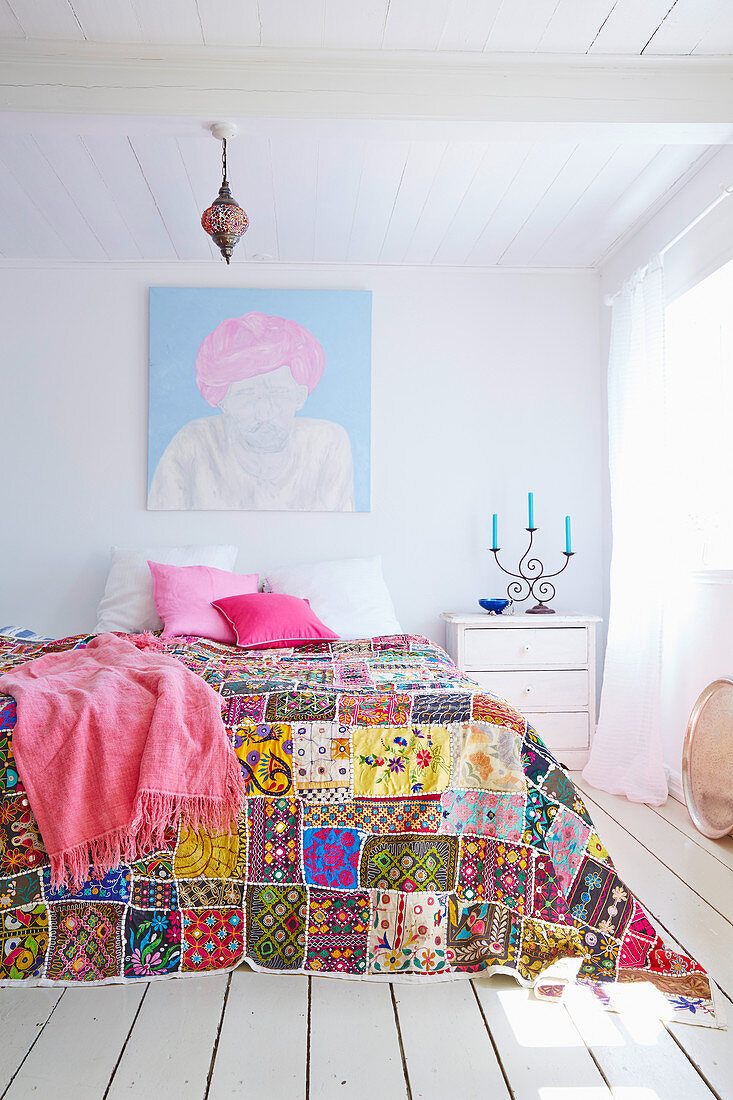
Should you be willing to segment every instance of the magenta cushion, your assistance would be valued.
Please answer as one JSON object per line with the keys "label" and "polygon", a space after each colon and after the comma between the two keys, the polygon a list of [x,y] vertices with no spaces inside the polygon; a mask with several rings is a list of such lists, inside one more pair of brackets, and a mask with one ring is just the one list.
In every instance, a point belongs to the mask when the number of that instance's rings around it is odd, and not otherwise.
{"label": "magenta cushion", "polygon": [[148,561],[153,580],[154,602],[164,625],[162,636],[193,635],[232,645],[236,644],[235,632],[224,617],[212,606],[213,601],[221,597],[257,592],[259,574],[239,575],[208,566],[171,566]]}
{"label": "magenta cushion", "polygon": [[338,639],[337,635],[320,621],[311,608],[307,600],[283,594],[258,593],[251,595],[237,595],[215,600],[213,605],[230,624],[236,635],[237,645],[247,648],[271,648],[293,646],[316,640]]}

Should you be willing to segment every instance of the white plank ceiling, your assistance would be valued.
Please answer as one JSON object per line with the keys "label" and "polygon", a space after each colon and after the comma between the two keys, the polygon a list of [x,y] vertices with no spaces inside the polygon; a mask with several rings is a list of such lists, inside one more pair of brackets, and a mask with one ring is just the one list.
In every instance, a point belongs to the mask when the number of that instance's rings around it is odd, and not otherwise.
{"label": "white plank ceiling", "polygon": [[[246,133],[252,121],[243,120],[242,133],[229,147],[232,192],[250,215],[250,228],[235,252],[235,261],[269,258],[277,261],[523,267],[596,267],[620,236],[651,212],[715,152],[710,146],[598,140],[457,140],[377,136],[353,126],[350,137],[326,133],[304,121],[296,132]],[[0,255],[7,259],[69,259],[85,261],[202,260],[219,257],[198,223],[202,212],[215,196],[220,182],[219,146],[205,130],[127,132],[109,120],[87,125],[77,119],[78,132],[30,121],[28,130],[0,128]]]}
{"label": "white plank ceiling", "polygon": [[[713,137],[674,126],[643,132],[641,126],[544,128],[532,124],[473,128],[417,122],[391,128],[368,122],[320,124],[318,119],[288,123],[252,118],[240,120],[241,136],[229,147],[232,190],[250,215],[250,229],[234,254],[237,262],[261,259],[302,262],[585,268],[599,265],[622,236],[652,213],[715,152],[714,141],[731,141],[732,133]],[[0,40],[21,51],[43,42],[62,52],[68,42],[91,57],[105,45],[194,47],[204,57],[208,47],[261,47],[265,50],[340,50],[458,52],[489,57],[506,53],[587,55],[724,55],[733,53],[733,0],[0,0]],[[109,261],[219,259],[198,221],[218,189],[218,150],[201,120],[40,115],[0,113],[0,259]],[[705,64],[679,60],[664,65]]]}
{"label": "white plank ceiling", "polygon": [[0,38],[188,45],[341,48],[400,50],[645,55],[730,54],[733,50],[733,3],[729,0],[0,0]]}

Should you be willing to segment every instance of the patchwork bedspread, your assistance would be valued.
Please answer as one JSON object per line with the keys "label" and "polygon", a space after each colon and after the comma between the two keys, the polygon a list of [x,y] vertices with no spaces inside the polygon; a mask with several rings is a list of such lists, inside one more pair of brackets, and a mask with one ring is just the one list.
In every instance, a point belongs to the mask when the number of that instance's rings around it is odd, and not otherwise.
{"label": "patchwork bedspread", "polygon": [[[223,719],[245,776],[248,797],[235,834],[197,833],[183,824],[161,849],[85,883],[79,891],[50,889],[48,860],[11,751],[16,702],[0,695],[0,981],[36,984],[121,982],[231,969],[243,961],[260,970],[383,980],[438,980],[496,972],[508,973],[546,999],[559,999],[567,988],[585,987],[609,1008],[628,1000],[629,992],[640,988],[659,1014],[716,1027],[713,993],[703,967],[665,943],[640,905],[618,876],[576,787],[521,714],[461,675],[443,651],[422,637],[395,636],[254,652],[194,638],[172,640],[167,651],[220,691]],[[43,643],[0,638],[0,672],[47,652],[87,645],[88,636]]]}

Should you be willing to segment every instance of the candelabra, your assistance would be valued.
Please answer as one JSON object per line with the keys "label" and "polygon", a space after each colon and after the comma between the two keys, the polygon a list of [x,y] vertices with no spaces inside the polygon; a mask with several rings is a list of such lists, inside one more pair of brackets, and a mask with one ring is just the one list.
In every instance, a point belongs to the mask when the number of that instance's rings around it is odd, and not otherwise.
{"label": "candelabra", "polygon": [[572,551],[563,551],[565,561],[561,568],[552,574],[545,574],[543,563],[536,557],[527,558],[532,548],[534,533],[538,528],[531,526],[526,529],[529,534],[529,546],[519,561],[516,572],[507,569],[498,561],[499,547],[492,547],[491,551],[494,555],[496,563],[504,573],[516,579],[507,586],[507,597],[516,602],[522,602],[530,597],[539,600],[535,606],[528,609],[527,614],[551,614],[556,612],[544,602],[555,598],[556,590],[550,579],[556,577],[565,570],[573,553]]}

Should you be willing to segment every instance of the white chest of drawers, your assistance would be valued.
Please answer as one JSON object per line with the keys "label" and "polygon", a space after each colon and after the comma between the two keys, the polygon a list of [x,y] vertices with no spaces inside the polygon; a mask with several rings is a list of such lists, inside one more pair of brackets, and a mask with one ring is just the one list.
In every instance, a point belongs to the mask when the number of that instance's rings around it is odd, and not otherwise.
{"label": "white chest of drawers", "polygon": [[505,698],[524,714],[556,756],[570,768],[584,767],[595,728],[596,702],[595,677],[595,628],[600,619],[592,616],[530,615],[493,616],[486,614],[443,613],[446,624],[446,649],[458,667],[482,687]]}

